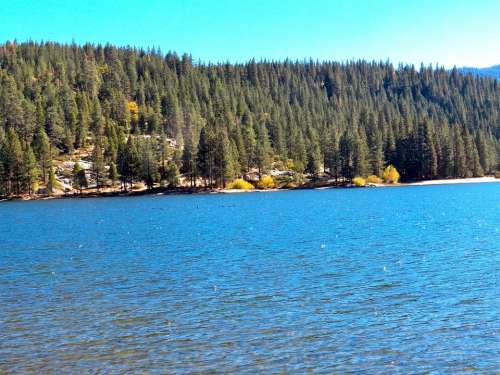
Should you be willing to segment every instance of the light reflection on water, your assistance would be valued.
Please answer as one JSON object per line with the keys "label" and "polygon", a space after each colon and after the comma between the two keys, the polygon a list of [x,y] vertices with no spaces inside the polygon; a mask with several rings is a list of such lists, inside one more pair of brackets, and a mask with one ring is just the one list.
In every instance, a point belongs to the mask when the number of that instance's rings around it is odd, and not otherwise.
{"label": "light reflection on water", "polygon": [[9,373],[113,373],[264,372],[314,373],[349,372],[391,373],[434,372],[475,372],[492,373],[499,371],[500,333],[500,183],[381,189],[342,189],[232,195],[175,196],[0,203],[0,370]]}

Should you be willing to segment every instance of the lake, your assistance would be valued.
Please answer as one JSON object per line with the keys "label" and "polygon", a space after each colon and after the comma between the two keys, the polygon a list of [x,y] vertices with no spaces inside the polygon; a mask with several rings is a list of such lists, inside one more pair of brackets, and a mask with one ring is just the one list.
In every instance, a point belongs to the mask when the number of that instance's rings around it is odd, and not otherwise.
{"label": "lake", "polygon": [[500,371],[500,183],[364,189],[299,190],[267,193],[154,196],[0,203],[0,372],[17,373],[121,374],[126,373],[341,373],[352,372],[383,373],[492,373]]}

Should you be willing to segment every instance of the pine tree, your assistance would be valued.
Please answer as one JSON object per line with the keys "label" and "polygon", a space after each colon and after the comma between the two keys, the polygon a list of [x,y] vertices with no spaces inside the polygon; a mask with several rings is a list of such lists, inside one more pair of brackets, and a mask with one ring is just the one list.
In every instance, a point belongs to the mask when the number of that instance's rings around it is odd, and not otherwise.
{"label": "pine tree", "polygon": [[3,120],[2,124],[6,129],[11,128],[18,132],[23,133],[24,119],[22,104],[22,97],[18,89],[18,85],[15,79],[10,75],[2,75],[0,82],[0,116]]}
{"label": "pine tree", "polygon": [[321,151],[319,143],[318,143],[313,140],[311,142],[309,146],[308,155],[308,161],[306,169],[307,172],[314,176],[318,176],[321,170]]}
{"label": "pine tree", "polygon": [[105,181],[105,170],[104,157],[102,147],[99,140],[95,143],[92,155],[92,167],[97,189],[99,190],[103,185]]}
{"label": "pine tree", "polygon": [[2,148],[3,158],[3,165],[4,179],[7,184],[6,187],[7,194],[14,194],[19,195],[21,192],[23,169],[23,153],[20,141],[16,133],[11,126],[7,131]]}
{"label": "pine tree", "polygon": [[233,172],[232,167],[233,163],[229,139],[225,131],[219,131],[216,136],[215,142],[214,157],[214,163],[215,185],[221,187],[225,187],[227,180],[233,178]]}
{"label": "pine tree", "polygon": [[354,140],[352,134],[348,134],[346,130],[340,139],[339,150],[340,164],[341,168],[340,168],[342,176],[349,181],[353,180],[355,173],[355,154],[354,156],[355,149]]}
{"label": "pine tree", "polygon": [[492,162],[491,152],[485,136],[483,131],[479,130],[476,135],[476,144],[479,155],[479,158],[482,169],[485,173],[491,173],[493,169],[494,162]]}
{"label": "pine tree", "polygon": [[34,136],[33,143],[33,148],[37,159],[39,163],[40,170],[42,175],[43,181],[45,183],[47,182],[48,172],[52,164],[51,146],[49,140],[49,138],[46,133],[43,126],[39,126]]}
{"label": "pine tree", "polygon": [[127,150],[127,143],[121,142],[118,147],[117,158],[117,168],[120,176],[121,186],[121,190],[127,191],[127,186],[129,179],[129,168],[127,160],[128,159]]}
{"label": "pine tree", "polygon": [[182,130],[183,126],[181,113],[180,112],[178,99],[172,91],[168,91],[167,95],[165,96],[162,104],[163,110],[164,115],[166,119],[166,127],[167,133],[177,140],[178,143],[181,143],[182,137]]}
{"label": "pine tree", "polygon": [[182,167],[181,172],[185,174],[189,181],[191,187],[196,186],[197,173],[196,146],[194,142],[194,136],[192,132],[188,132],[188,136],[185,138],[185,142],[183,151],[182,162]]}
{"label": "pine tree", "polygon": [[99,99],[95,96],[92,100],[92,104],[91,121],[91,128],[94,134],[99,138],[103,135],[104,131],[104,120],[100,103]]}
{"label": "pine tree", "polygon": [[460,130],[458,126],[454,126],[453,130],[454,148],[454,176],[464,178],[467,174],[467,166],[465,150],[464,142]]}
{"label": "pine tree", "polygon": [[376,121],[374,117],[373,113],[370,113],[368,121],[367,134],[367,139],[369,154],[368,158],[369,168],[370,173],[377,176],[381,175],[384,165],[384,155],[383,140],[381,132],[378,130]]}
{"label": "pine tree", "polygon": [[116,164],[113,162],[110,163],[109,174],[109,179],[111,182],[111,183],[113,187],[118,179],[118,173]]}
{"label": "pine tree", "polygon": [[141,173],[141,178],[145,183],[148,189],[152,189],[157,179],[158,169],[157,161],[152,147],[151,140],[144,140],[140,145]]}
{"label": "pine tree", "polygon": [[481,166],[479,154],[476,145],[472,136],[466,128],[464,139],[464,144],[466,159],[467,177],[479,177],[484,175],[483,170]]}
{"label": "pine tree", "polygon": [[23,153],[22,172],[22,190],[26,192],[30,195],[32,195],[34,191],[34,188],[38,179],[38,174],[37,161],[34,153],[30,145],[28,144],[25,149]]}
{"label": "pine tree", "polygon": [[3,131],[3,127],[0,127],[0,197],[6,196],[7,194],[7,185],[6,187],[7,182],[4,169],[5,159],[4,149],[5,143]]}
{"label": "pine tree", "polygon": [[64,125],[64,119],[61,107],[59,103],[56,99],[51,99],[53,100],[48,106],[46,112],[46,122],[45,126],[47,130],[48,134],[54,141],[55,145],[62,145],[65,136]]}
{"label": "pine tree", "polygon": [[441,159],[439,162],[439,171],[440,176],[445,177],[450,177],[454,176],[455,167],[454,144],[452,136],[450,134],[450,130],[447,124],[442,127],[441,136],[441,152],[440,150]]}
{"label": "pine tree", "polygon": [[119,172],[123,190],[127,191],[128,186],[132,187],[133,183],[140,175],[140,171],[141,166],[139,154],[136,144],[132,136],[130,136],[126,143],[122,143],[119,145],[117,161],[118,172]]}
{"label": "pine tree", "polygon": [[242,134],[245,151],[246,156],[247,164],[244,169],[248,172],[254,164],[254,160],[256,159],[256,143],[257,143],[254,129],[252,120],[249,114],[245,113],[243,117],[242,122],[243,129]]}
{"label": "pine tree", "polygon": [[48,175],[47,190],[48,195],[52,195],[57,187],[57,182],[53,168],[52,169],[52,165],[49,169]]}
{"label": "pine tree", "polygon": [[256,141],[257,140],[255,151],[255,164],[258,169],[259,178],[261,179],[262,173],[266,172],[268,168],[271,161],[272,152],[270,144],[269,139],[268,131],[263,122],[260,122],[258,129]]}
{"label": "pine tree", "polygon": [[426,121],[420,124],[418,129],[418,151],[420,155],[420,166],[419,177],[423,179],[428,179],[436,177],[438,173],[438,163],[433,130],[433,125],[430,120],[426,120]]}
{"label": "pine tree", "polygon": [[197,168],[201,177],[205,180],[205,186],[208,186],[210,183],[212,166],[210,145],[209,147],[207,132],[205,128],[202,128],[200,132],[197,155]]}
{"label": "pine tree", "polygon": [[325,152],[325,164],[331,176],[335,177],[335,183],[338,184],[341,170],[341,164],[338,135],[335,129],[331,129],[327,134],[327,144]]}
{"label": "pine tree", "polygon": [[366,176],[368,170],[367,149],[366,141],[364,136],[362,137],[358,132],[354,132],[352,142],[354,156],[353,154],[354,161],[353,159],[353,172],[354,176]]}
{"label": "pine tree", "polygon": [[290,154],[292,155],[294,164],[294,170],[300,174],[304,172],[306,165],[307,158],[307,154],[305,142],[303,134],[300,130],[294,129],[292,135],[291,141],[292,145]]}
{"label": "pine tree", "polygon": [[82,194],[83,189],[88,187],[88,182],[86,176],[85,170],[80,167],[79,163],[75,163],[72,172],[73,181],[73,185],[75,189],[79,190],[80,194]]}
{"label": "pine tree", "polygon": [[76,148],[85,147],[86,145],[90,118],[88,106],[88,100],[84,94],[77,95],[77,102],[79,110],[78,112],[75,139]]}
{"label": "pine tree", "polygon": [[177,186],[179,181],[179,170],[177,166],[174,162],[170,161],[167,165],[166,174],[165,178],[170,188],[173,188]]}
{"label": "pine tree", "polygon": [[396,140],[394,134],[393,128],[391,124],[388,124],[387,127],[384,143],[384,160],[389,164],[395,164],[396,162]]}

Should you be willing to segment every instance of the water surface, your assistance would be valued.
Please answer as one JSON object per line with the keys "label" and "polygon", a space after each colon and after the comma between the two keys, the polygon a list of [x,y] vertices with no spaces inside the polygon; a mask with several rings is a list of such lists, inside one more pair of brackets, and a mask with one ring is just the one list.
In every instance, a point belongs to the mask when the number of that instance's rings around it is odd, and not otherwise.
{"label": "water surface", "polygon": [[0,373],[154,373],[279,373],[334,373],[357,372],[380,373],[494,373],[500,371],[500,184],[426,186],[379,189],[335,189],[225,195],[157,196],[1,203],[0,208]]}

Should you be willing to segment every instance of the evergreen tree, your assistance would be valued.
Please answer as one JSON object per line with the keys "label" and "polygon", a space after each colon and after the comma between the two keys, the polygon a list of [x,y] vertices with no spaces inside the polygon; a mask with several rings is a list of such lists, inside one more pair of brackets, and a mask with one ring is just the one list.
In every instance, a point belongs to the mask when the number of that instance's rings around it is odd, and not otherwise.
{"label": "evergreen tree", "polygon": [[303,173],[305,169],[306,165],[307,158],[307,154],[304,137],[300,131],[294,129],[291,140],[292,145],[290,154],[292,155],[294,167],[294,170],[299,173]]}
{"label": "evergreen tree", "polygon": [[128,156],[127,143],[121,142],[118,147],[117,158],[117,169],[119,173],[120,177],[121,185],[121,189],[127,191],[127,185],[129,181],[129,173]]}
{"label": "evergreen tree", "polygon": [[321,170],[321,151],[319,143],[313,141],[312,140],[309,146],[308,157],[308,161],[306,171],[312,175],[314,176],[318,176]]}
{"label": "evergreen tree", "polygon": [[118,173],[116,164],[113,162],[110,163],[109,174],[109,180],[110,180],[113,187],[118,179]]}
{"label": "evergreen tree", "polygon": [[231,148],[230,144],[226,131],[219,131],[216,136],[215,140],[214,155],[214,163],[215,185],[221,187],[225,187],[226,181],[234,176],[234,172],[232,168],[233,162],[230,146]]}
{"label": "evergreen tree", "polygon": [[48,195],[52,195],[57,187],[57,182],[53,168],[52,169],[52,165],[49,169],[48,175],[47,190]]}
{"label": "evergreen tree", "polygon": [[3,130],[0,126],[0,197],[8,195],[7,194],[7,188],[6,184],[7,184],[6,178],[4,170],[5,159],[4,148],[5,144]]}
{"label": "evergreen tree", "polygon": [[166,180],[168,183],[169,187],[173,188],[177,186],[178,185],[179,177],[179,170],[177,166],[174,162],[170,161],[167,165],[166,172]]}
{"label": "evergreen tree", "polygon": [[325,164],[331,176],[335,177],[335,183],[338,184],[341,170],[341,162],[339,146],[339,141],[337,132],[332,128],[327,134],[327,144],[325,152]]}
{"label": "evergreen tree", "polygon": [[185,174],[189,181],[191,186],[195,186],[197,177],[197,160],[196,156],[197,152],[197,148],[194,142],[194,136],[192,132],[188,132],[188,136],[185,139],[185,143],[183,151],[182,162],[182,167],[181,172]]}
{"label": "evergreen tree", "polygon": [[478,130],[476,134],[476,144],[479,156],[480,163],[483,171],[487,173],[491,173],[496,166],[494,166],[494,162],[491,160],[495,158],[492,156],[492,152],[487,142],[483,131]]}
{"label": "evergreen tree", "polygon": [[342,176],[349,181],[353,180],[355,173],[355,154],[354,156],[355,148],[355,144],[354,137],[346,132],[345,131],[340,140],[339,149],[340,167]]}
{"label": "evergreen tree", "polygon": [[257,141],[255,149],[255,164],[258,169],[259,179],[262,175],[262,173],[266,172],[269,166],[271,159],[272,153],[267,129],[262,122],[258,128],[257,137]]}
{"label": "evergreen tree", "polygon": [[80,167],[79,163],[75,163],[72,172],[73,181],[73,185],[75,189],[79,190],[80,194],[82,194],[83,189],[88,187],[88,182],[86,176],[85,170]]}
{"label": "evergreen tree", "polygon": [[13,127],[9,127],[7,131],[6,136],[3,143],[2,150],[3,169],[5,188],[7,194],[14,194],[19,195],[21,191],[23,172],[23,153],[20,141]]}
{"label": "evergreen tree", "polygon": [[352,140],[353,154],[353,172],[354,176],[366,176],[368,170],[367,149],[366,141],[364,136],[362,137],[358,132],[354,132]]}
{"label": "evergreen tree", "polygon": [[460,130],[458,126],[454,126],[453,131],[454,148],[453,152],[454,156],[454,177],[462,177],[460,178],[466,177],[467,173],[467,166],[465,150],[464,142]]}
{"label": "evergreen tree", "polygon": [[153,188],[154,184],[157,180],[158,168],[157,162],[155,157],[151,140],[146,140],[141,143],[140,147],[141,171],[142,171],[141,176],[142,179],[145,183],[148,189]]}
{"label": "evergreen tree", "polygon": [[249,114],[245,113],[242,120],[243,130],[242,134],[244,147],[244,153],[246,154],[246,158],[247,164],[244,168],[248,172],[252,167],[256,158],[256,146],[257,142],[252,120]]}
{"label": "evergreen tree", "polygon": [[42,175],[43,181],[45,183],[47,182],[48,172],[52,165],[52,158],[51,147],[48,136],[45,131],[43,126],[39,126],[34,136],[33,143],[33,148],[37,159],[39,163],[40,170]]}
{"label": "evergreen tree", "polygon": [[377,126],[376,121],[372,112],[369,117],[369,121],[367,131],[367,138],[369,154],[368,160],[369,164],[369,169],[370,173],[377,176],[381,176],[384,165],[384,148],[382,135]]}
{"label": "evergreen tree", "polygon": [[38,174],[37,161],[33,150],[28,143],[23,153],[22,172],[22,190],[26,192],[30,195],[32,195],[34,191],[34,188],[38,179]]}
{"label": "evergreen tree", "polygon": [[420,155],[420,166],[419,177],[423,179],[428,179],[436,177],[438,172],[438,163],[433,130],[433,124],[428,120],[427,120],[419,125],[419,131],[418,138],[419,144],[418,151]]}
{"label": "evergreen tree", "polygon": [[64,123],[64,119],[61,107],[58,101],[54,98],[47,108],[46,113],[46,122],[45,126],[48,134],[56,145],[62,145],[65,136]]}
{"label": "evergreen tree", "polygon": [[77,124],[75,132],[76,132],[75,137],[75,143],[77,148],[84,147],[86,146],[89,127],[90,115],[89,117],[88,100],[84,94],[77,95],[77,102],[79,109],[77,119]]}
{"label": "evergreen tree", "polygon": [[100,141],[96,141],[92,154],[92,165],[93,173],[96,184],[98,191],[102,187],[105,181],[105,167],[103,151],[101,146]]}
{"label": "evergreen tree", "polygon": [[481,165],[478,151],[476,145],[472,136],[466,128],[464,139],[464,145],[466,157],[466,161],[467,175],[469,177],[479,177],[484,175],[483,170]]}
{"label": "evergreen tree", "polygon": [[454,144],[453,139],[450,134],[450,130],[447,124],[442,127],[441,138],[440,142],[441,144],[439,166],[438,170],[441,177],[450,177],[454,176],[455,164],[454,148]]}
{"label": "evergreen tree", "polygon": [[197,155],[197,168],[201,177],[205,180],[205,187],[211,184],[212,169],[213,167],[212,152],[210,148],[209,142],[209,138],[206,128],[202,128],[200,132]]}

